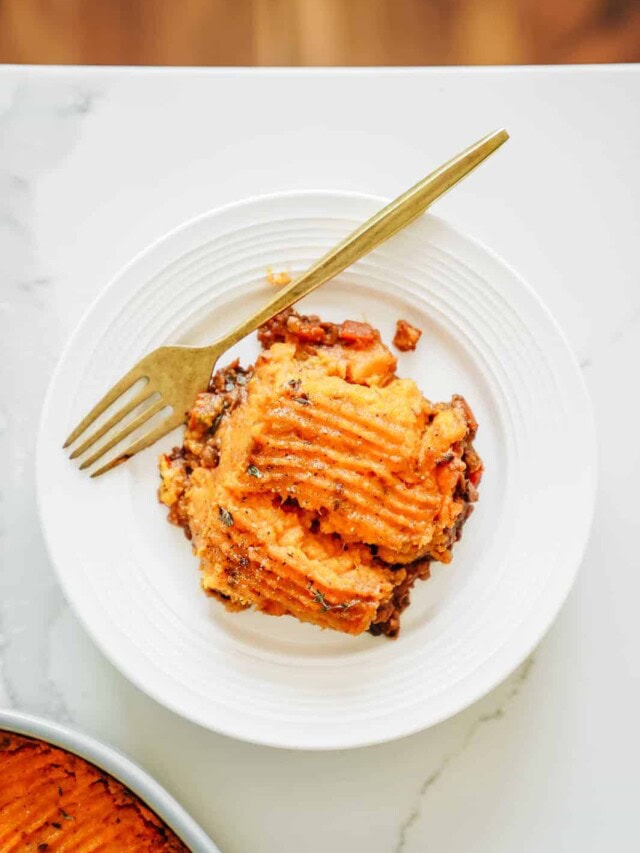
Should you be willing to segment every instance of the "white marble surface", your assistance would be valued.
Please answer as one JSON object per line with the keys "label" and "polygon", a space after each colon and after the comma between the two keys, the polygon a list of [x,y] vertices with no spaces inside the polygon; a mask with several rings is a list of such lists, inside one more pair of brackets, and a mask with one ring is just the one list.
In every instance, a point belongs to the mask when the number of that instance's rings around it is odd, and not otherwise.
{"label": "white marble surface", "polygon": [[[640,556],[633,539],[640,452],[634,429],[640,416],[637,394],[640,334],[640,66],[610,68],[318,72],[0,68],[0,438],[4,463],[0,487],[0,704],[71,722],[124,749],[161,780],[226,851],[365,851],[369,853],[559,851],[637,851],[640,690]],[[559,618],[530,660],[493,693],[452,720],[402,741],[360,750],[320,754],[280,751],[243,744],[200,729],[165,710],[128,683],[98,652],[64,602],[45,551],[36,512],[32,452],[43,391],[64,341],[93,297],[124,262],[151,241],[192,215],[242,196],[296,187],[354,189],[392,195],[466,143],[502,124],[513,136],[501,154],[440,204],[438,212],[495,248],[535,286],[557,317],[579,355],[595,403],[602,465],[594,529],[580,576]]]}

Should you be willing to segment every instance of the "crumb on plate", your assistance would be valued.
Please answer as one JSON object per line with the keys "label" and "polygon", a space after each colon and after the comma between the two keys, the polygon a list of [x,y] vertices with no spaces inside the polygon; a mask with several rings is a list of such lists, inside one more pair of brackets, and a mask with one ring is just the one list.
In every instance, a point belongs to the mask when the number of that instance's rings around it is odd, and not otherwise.
{"label": "crumb on plate", "polygon": [[270,284],[278,287],[287,285],[291,283],[292,279],[288,272],[282,271],[276,272],[269,270],[267,274],[267,279]]}
{"label": "crumb on plate", "polygon": [[396,331],[393,339],[393,343],[396,348],[403,352],[415,350],[418,342],[422,335],[422,331],[403,319],[399,319],[396,324]]}

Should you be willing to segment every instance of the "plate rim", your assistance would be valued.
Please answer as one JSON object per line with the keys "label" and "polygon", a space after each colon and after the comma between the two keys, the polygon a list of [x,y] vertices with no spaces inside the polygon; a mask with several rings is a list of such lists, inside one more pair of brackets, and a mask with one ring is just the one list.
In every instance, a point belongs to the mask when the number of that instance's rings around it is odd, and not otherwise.
{"label": "plate rim", "polygon": [[[54,387],[68,355],[88,318],[104,298],[133,267],[163,244],[207,219],[258,204],[299,199],[333,200],[338,202],[352,200],[385,205],[390,201],[382,196],[351,190],[299,188],[249,196],[205,210],[170,229],[145,246],[117,271],[99,291],[82,314],[62,349],[50,378],[43,401],[36,441],[36,491],[38,516],[47,552],[65,599],[89,636],[109,662],[135,686],[155,701],[182,717],[208,730],[257,745],[296,750],[325,751],[365,747],[401,739],[432,727],[452,717],[484,697],[508,678],[531,654],[553,624],[573,587],[584,558],[591,533],[596,503],[598,479],[598,444],[593,403],[576,355],[561,325],[532,285],[494,249],[449,221],[428,211],[429,217],[502,267],[535,302],[554,332],[573,369],[576,385],[584,404],[583,436],[590,447],[588,467],[589,498],[580,542],[573,546],[572,569],[564,572],[564,582],[551,606],[547,603],[544,618],[540,615],[530,627],[528,640],[520,645],[517,654],[506,654],[504,646],[487,657],[471,676],[458,683],[455,701],[450,701],[446,709],[431,716],[426,722],[410,723],[383,734],[349,737],[326,736],[324,743],[306,743],[292,742],[265,732],[249,735],[225,723],[213,723],[196,712],[191,713],[145,682],[122,661],[115,659],[74,602],[54,555],[46,523],[42,497],[42,464],[46,415],[52,402]],[[493,660],[492,677],[481,680],[483,685],[479,690],[473,685]],[[494,663],[499,657],[500,665]]]}

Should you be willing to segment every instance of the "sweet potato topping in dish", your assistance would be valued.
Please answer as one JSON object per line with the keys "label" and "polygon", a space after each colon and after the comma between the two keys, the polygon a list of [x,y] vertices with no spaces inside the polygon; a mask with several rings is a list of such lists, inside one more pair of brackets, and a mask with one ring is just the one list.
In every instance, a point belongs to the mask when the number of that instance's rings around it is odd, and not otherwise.
{"label": "sweet potato topping in dish", "polygon": [[163,822],[123,785],[80,757],[39,740],[0,731],[0,850],[4,853],[16,851],[67,851],[71,853],[88,853],[92,851],[162,851],[174,853],[188,853],[188,849]]}
{"label": "sweet potato topping in dish", "polygon": [[203,589],[234,611],[252,606],[270,615],[290,614],[301,620],[351,634],[370,633],[397,636],[400,612],[409,604],[409,590],[417,578],[428,578],[430,560],[450,562],[453,547],[476,498],[483,464],[471,445],[478,425],[463,398],[454,395],[450,403],[429,403],[412,380],[395,377],[396,360],[372,326],[359,322],[327,323],[314,316],[301,316],[289,309],[265,325],[258,334],[264,350],[253,367],[244,370],[236,362],[215,374],[208,392],[200,394],[189,417],[183,446],[160,458],[160,500],[169,507],[169,520],[184,527],[200,560]]}
{"label": "sweet potato topping in dish", "polygon": [[422,331],[401,318],[396,324],[396,332],[393,339],[393,343],[396,348],[401,351],[411,351],[415,350],[418,342],[422,335]]}

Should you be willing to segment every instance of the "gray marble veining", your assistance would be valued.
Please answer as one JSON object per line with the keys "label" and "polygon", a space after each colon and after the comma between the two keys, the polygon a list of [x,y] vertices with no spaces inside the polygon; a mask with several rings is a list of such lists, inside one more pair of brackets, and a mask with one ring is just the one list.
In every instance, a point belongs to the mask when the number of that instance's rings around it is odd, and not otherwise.
{"label": "gray marble veining", "polygon": [[35,500],[33,455],[41,402],[60,343],[55,323],[55,283],[39,255],[35,202],[38,180],[73,151],[83,117],[91,106],[91,98],[74,89],[43,80],[24,80],[14,86],[8,105],[0,115],[0,266],[2,330],[0,336],[0,434],[2,458],[9,461],[3,474],[0,496],[0,549],[2,568],[0,575],[0,632],[2,636],[2,655],[0,661],[0,690],[7,704],[63,720],[71,719],[62,697],[49,675],[49,631],[53,619],[65,604],[50,567],[38,525]]}

